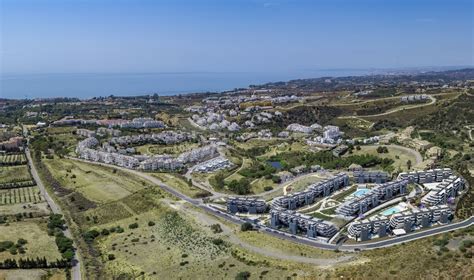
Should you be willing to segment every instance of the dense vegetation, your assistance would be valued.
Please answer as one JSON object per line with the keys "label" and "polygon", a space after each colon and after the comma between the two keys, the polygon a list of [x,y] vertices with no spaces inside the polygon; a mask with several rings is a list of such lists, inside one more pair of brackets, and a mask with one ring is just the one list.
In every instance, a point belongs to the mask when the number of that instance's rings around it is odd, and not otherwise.
{"label": "dense vegetation", "polygon": [[362,166],[363,167],[373,167],[379,165],[383,168],[390,166],[393,162],[393,159],[381,158],[377,156],[368,154],[364,155],[351,155],[347,157],[336,157],[329,151],[322,151],[317,153],[299,152],[287,152],[276,155],[270,158],[271,161],[279,161],[282,165],[283,169],[287,170],[297,166],[304,165],[309,166],[317,164],[327,169],[335,169],[346,168],[354,163]]}

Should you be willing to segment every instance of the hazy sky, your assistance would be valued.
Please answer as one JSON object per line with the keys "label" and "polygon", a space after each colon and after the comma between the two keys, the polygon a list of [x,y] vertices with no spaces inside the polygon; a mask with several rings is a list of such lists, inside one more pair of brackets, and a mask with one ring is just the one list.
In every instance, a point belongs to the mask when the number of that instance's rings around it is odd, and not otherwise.
{"label": "hazy sky", "polygon": [[287,0],[241,0],[191,1],[171,0],[167,1],[117,0],[1,0],[0,70],[4,73],[161,72],[209,71],[213,72],[298,71],[309,69],[345,68],[473,65],[473,0],[410,0],[404,1],[374,0],[315,0],[309,1]]}

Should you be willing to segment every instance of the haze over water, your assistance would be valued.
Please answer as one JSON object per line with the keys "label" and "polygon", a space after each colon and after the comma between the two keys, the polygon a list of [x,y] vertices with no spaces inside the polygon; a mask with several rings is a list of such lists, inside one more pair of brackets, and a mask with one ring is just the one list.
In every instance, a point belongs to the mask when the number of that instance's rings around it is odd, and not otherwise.
{"label": "haze over water", "polygon": [[8,74],[0,76],[0,97],[13,99],[34,98],[67,97],[87,98],[112,95],[119,96],[131,96],[157,93],[161,95],[174,95],[183,93],[202,92],[217,92],[245,87],[254,84],[261,84],[269,82],[287,81],[293,79],[327,77],[336,77],[352,75],[363,75],[370,74],[370,70],[320,70],[285,73],[235,72],[237,73],[221,72],[158,73],[131,73],[117,74],[113,73],[87,74],[32,74],[28,75]]}

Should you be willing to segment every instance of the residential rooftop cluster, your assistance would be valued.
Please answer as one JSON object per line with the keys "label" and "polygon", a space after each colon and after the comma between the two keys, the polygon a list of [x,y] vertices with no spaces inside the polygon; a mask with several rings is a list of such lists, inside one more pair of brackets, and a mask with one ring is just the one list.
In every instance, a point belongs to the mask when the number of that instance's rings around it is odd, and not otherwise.
{"label": "residential rooftop cluster", "polygon": [[292,193],[287,195],[275,198],[272,202],[272,208],[279,209],[286,209],[293,210],[313,203],[317,197],[322,197],[327,196],[339,189],[345,187],[349,185],[349,176],[344,173],[337,173],[334,177],[309,185],[307,189],[301,192]]}
{"label": "residential rooftop cluster", "polygon": [[80,158],[93,161],[106,163],[134,169],[137,168],[144,170],[175,170],[183,168],[185,164],[200,162],[214,157],[218,155],[217,145],[212,144],[208,145],[182,153],[176,157],[169,155],[158,155],[152,156],[136,155],[130,156],[114,152],[115,150],[111,145],[105,145],[107,150],[97,150],[92,148],[99,144],[99,141],[93,137],[88,138],[79,142],[77,146],[76,151]]}
{"label": "residential rooftop cluster", "polygon": [[233,164],[226,158],[222,156],[219,156],[198,164],[193,167],[192,171],[194,172],[198,172],[205,173],[212,172],[232,167]]}
{"label": "residential rooftop cluster", "polygon": [[270,211],[271,219],[270,223],[272,228],[278,228],[281,226],[287,226],[292,234],[296,234],[301,231],[306,233],[307,237],[314,238],[321,236],[327,238],[332,236],[337,233],[338,229],[334,224],[330,222],[293,211],[283,210],[278,210],[274,209]]}
{"label": "residential rooftop cluster", "polygon": [[420,228],[427,228],[437,223],[447,223],[452,216],[453,212],[447,205],[441,205],[424,208],[414,209],[393,214],[390,218],[382,215],[378,215],[368,218],[356,221],[350,224],[348,228],[349,237],[361,241],[365,241],[377,237],[382,237],[386,236],[390,233],[397,235],[404,234]]}
{"label": "residential rooftop cluster", "polygon": [[151,118],[135,118],[131,120],[117,119],[112,119],[96,120],[92,119],[88,120],[81,119],[77,119],[71,116],[67,116],[59,120],[52,122],[51,125],[56,126],[63,126],[86,125],[95,125],[111,127],[130,128],[136,129],[143,128],[166,128],[166,125],[161,121],[155,120]]}
{"label": "residential rooftop cluster", "polygon": [[260,214],[265,213],[267,209],[267,204],[266,206],[265,200],[251,197],[227,197],[227,211],[234,214],[237,213],[241,213]]}
{"label": "residential rooftop cluster", "polygon": [[193,138],[191,134],[183,132],[178,132],[169,130],[171,131],[163,131],[159,133],[148,134],[130,135],[118,137],[112,137],[109,142],[112,144],[118,144],[123,146],[125,145],[149,143],[175,144],[189,140]]}
{"label": "residential rooftop cluster", "polygon": [[377,185],[368,192],[360,196],[357,196],[348,201],[347,201],[342,204],[336,209],[336,213],[340,215],[349,217],[362,214],[375,207],[384,201],[387,201],[397,196],[405,194],[407,191],[408,180],[404,179],[399,179],[397,180]]}

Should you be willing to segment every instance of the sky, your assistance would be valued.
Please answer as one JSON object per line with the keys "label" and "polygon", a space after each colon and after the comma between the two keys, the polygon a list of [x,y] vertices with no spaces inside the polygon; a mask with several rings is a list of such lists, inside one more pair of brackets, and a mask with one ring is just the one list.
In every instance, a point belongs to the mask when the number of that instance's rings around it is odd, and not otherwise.
{"label": "sky", "polygon": [[312,70],[316,69],[381,68],[474,65],[473,50],[474,30],[472,0],[345,0],[273,0],[219,0],[213,1],[187,0],[0,0],[0,74],[93,73],[243,72],[276,72]]}

